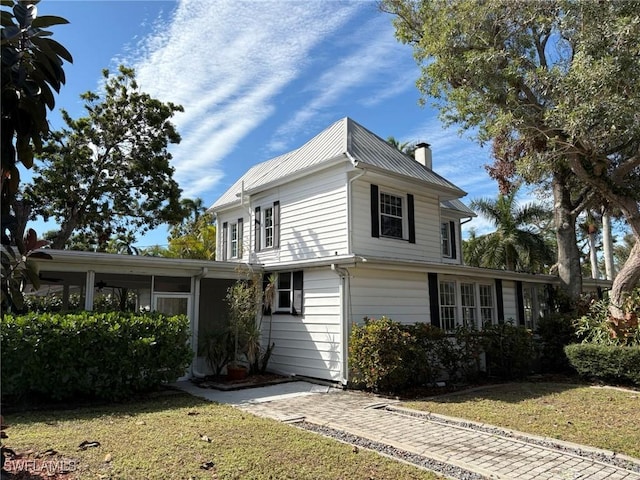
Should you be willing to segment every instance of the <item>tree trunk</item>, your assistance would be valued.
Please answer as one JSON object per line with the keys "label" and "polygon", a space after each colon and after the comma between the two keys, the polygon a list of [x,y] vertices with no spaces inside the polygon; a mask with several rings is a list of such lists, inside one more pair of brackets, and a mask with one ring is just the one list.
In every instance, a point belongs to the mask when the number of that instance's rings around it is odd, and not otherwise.
{"label": "tree trunk", "polygon": [[552,187],[554,199],[554,223],[556,231],[556,236],[558,255],[557,264],[561,290],[566,296],[568,301],[559,305],[561,311],[570,311],[572,305],[582,292],[582,275],[580,265],[580,254],[576,242],[576,215],[573,211],[573,206],[571,200],[571,194],[560,174],[554,173],[552,181]]}
{"label": "tree trunk", "polygon": [[616,318],[624,318],[624,312],[622,308],[626,294],[635,288],[640,280],[640,239],[636,237],[636,241],[630,253],[629,257],[617,274],[612,286],[610,293],[610,305],[609,310],[612,316]]}
{"label": "tree trunk", "polygon": [[60,229],[51,243],[50,248],[60,250],[64,249],[67,242],[71,236],[77,224],[76,220],[72,218],[66,221],[62,224]]}
{"label": "tree trunk", "polygon": [[611,223],[610,216],[605,212],[602,217],[603,250],[606,278],[608,280],[613,280],[615,273],[613,254]]}
{"label": "tree trunk", "polygon": [[596,233],[590,232],[588,235],[588,240],[590,257],[591,273],[591,278],[595,279],[599,279],[599,274],[597,258],[597,250]]}

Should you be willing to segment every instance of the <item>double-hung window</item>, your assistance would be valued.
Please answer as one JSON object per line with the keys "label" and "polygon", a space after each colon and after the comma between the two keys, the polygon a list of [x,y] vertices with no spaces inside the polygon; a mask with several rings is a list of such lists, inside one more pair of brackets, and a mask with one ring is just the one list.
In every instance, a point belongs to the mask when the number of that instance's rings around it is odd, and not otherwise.
{"label": "double-hung window", "polygon": [[409,193],[405,194],[391,191],[382,191],[378,185],[371,184],[371,233],[372,237],[404,240],[410,243],[416,243],[416,239],[414,211],[414,196]]}
{"label": "double-hung window", "polygon": [[457,259],[456,237],[457,223],[453,221],[442,221],[441,224],[441,251],[443,258],[452,259]]}
{"label": "double-hung window", "polygon": [[403,197],[383,192],[380,195],[380,216],[381,236],[395,238],[403,239]]}
{"label": "double-hung window", "polygon": [[234,223],[230,225],[230,243],[229,241],[230,247],[230,258],[238,258],[239,245],[238,228],[238,223]]}
{"label": "double-hung window", "polygon": [[439,284],[440,316],[441,325],[443,329],[450,331],[461,325],[468,328],[477,329],[488,323],[494,323],[495,314],[494,309],[494,290],[493,285],[459,280],[441,280]]}
{"label": "double-hung window", "polygon": [[293,315],[298,315],[302,313],[303,305],[303,271],[296,271],[294,272],[279,272],[277,275],[275,298],[275,313],[289,313]]}
{"label": "double-hung window", "polygon": [[263,207],[259,206],[255,208],[255,250],[259,251],[267,249],[276,249],[280,247],[280,201],[275,201],[271,205]]}
{"label": "double-hung window", "polygon": [[477,324],[475,290],[475,285],[472,283],[460,283],[462,315],[462,323],[465,327],[474,329],[478,327]]}
{"label": "double-hung window", "polygon": [[268,207],[264,209],[263,221],[264,229],[264,244],[265,248],[272,248],[274,244],[274,228],[273,207]]}
{"label": "double-hung window", "polygon": [[456,283],[452,281],[442,281],[440,284],[440,309],[441,325],[444,330],[454,330],[456,325],[456,312],[457,308],[456,293]]}

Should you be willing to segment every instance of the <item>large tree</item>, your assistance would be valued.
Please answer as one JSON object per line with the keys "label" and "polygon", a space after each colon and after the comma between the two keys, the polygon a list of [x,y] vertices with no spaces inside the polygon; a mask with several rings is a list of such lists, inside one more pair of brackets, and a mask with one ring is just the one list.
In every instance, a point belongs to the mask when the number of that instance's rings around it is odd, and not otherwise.
{"label": "large tree", "polygon": [[[640,84],[640,2],[636,0],[605,2],[558,0],[527,2],[512,0],[478,2],[474,0],[446,1],[383,0],[382,9],[394,14],[397,38],[414,46],[414,55],[423,70],[417,85],[425,97],[436,98],[445,122],[458,123],[463,129],[476,129],[479,140],[486,141],[501,135],[510,137],[522,145],[517,164],[518,169],[552,173],[569,171],[582,188],[581,193],[588,196],[597,192],[604,207],[621,210],[635,238],[640,239]],[[610,295],[613,315],[620,316],[623,296],[637,285],[640,275],[640,242],[636,242],[629,258],[616,277]]]}
{"label": "large tree", "polygon": [[121,66],[117,75],[111,75],[107,69],[103,72],[105,80],[103,97],[90,91],[82,95],[88,116],[74,120],[65,110],[61,112],[67,128],[51,133],[43,154],[43,165],[35,168],[37,175],[27,190],[27,197],[33,204],[32,214],[55,219],[61,227],[52,240],[52,248],[62,249],[74,233],[85,233],[104,238],[138,235],[161,224],[179,221],[184,214],[180,202],[180,189],[173,177],[174,170],[170,163],[169,144],[178,144],[181,138],[170,120],[175,112],[182,111],[182,107],[171,103],[164,103],[139,90],[133,69]]}

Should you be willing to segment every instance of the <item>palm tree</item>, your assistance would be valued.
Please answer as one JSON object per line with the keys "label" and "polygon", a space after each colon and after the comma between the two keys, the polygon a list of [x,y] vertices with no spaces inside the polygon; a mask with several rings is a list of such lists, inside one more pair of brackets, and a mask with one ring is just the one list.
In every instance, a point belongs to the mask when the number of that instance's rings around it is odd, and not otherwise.
{"label": "palm tree", "polygon": [[499,194],[496,200],[488,199],[480,199],[474,200],[469,204],[476,212],[490,221],[495,226],[496,231],[479,237],[473,236],[473,248],[469,247],[465,251],[475,253],[469,256],[469,264],[489,268],[495,268],[513,271],[526,271],[534,273],[542,272],[553,260],[553,251],[539,230],[533,226],[536,222],[549,216],[550,212],[540,205],[534,204],[529,204],[519,207],[515,199],[519,188],[515,188],[507,195]]}

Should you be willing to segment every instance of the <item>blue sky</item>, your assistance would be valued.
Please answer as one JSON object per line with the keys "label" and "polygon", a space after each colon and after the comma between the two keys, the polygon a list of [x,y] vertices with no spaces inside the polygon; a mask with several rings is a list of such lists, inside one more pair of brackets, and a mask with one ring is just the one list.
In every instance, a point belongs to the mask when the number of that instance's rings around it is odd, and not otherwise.
{"label": "blue sky", "polygon": [[[349,116],[383,138],[393,136],[401,141],[423,141],[432,144],[434,170],[469,193],[464,200],[497,195],[497,187],[482,167],[489,162],[489,147],[482,148],[453,128],[445,130],[432,106],[419,107],[419,94],[415,85],[419,72],[410,47],[396,42],[390,16],[379,11],[375,1],[270,1],[186,0],[177,2],[116,0],[95,1],[45,0],[38,5],[39,15],[59,15],[69,20],[71,24],[53,27],[54,37],[74,55],[74,63],[65,65],[67,81],[56,101],[56,111],[49,115],[53,130],[62,127],[57,108],[64,108],[75,118],[84,115],[79,94],[99,88],[102,68],[116,69],[121,63],[135,68],[141,89],[163,101],[181,104],[186,110],[173,118],[183,141],[171,149],[176,178],[187,198],[201,197],[208,206],[251,166],[298,147],[338,119]],[[163,227],[139,239],[138,246],[166,245],[167,231]],[[474,226],[481,233],[491,228],[480,218],[465,225],[465,231]],[[40,233],[54,227],[38,222],[31,225]]]}

